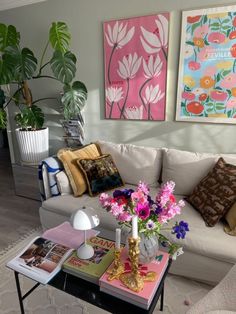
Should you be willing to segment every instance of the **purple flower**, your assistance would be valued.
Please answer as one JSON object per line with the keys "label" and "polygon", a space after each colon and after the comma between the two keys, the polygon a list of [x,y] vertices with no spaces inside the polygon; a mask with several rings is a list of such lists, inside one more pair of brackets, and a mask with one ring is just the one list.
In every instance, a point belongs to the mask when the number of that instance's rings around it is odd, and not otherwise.
{"label": "purple flower", "polygon": [[149,230],[151,230],[155,228],[155,224],[150,218],[146,224],[146,228]]}
{"label": "purple flower", "polygon": [[162,208],[159,204],[157,204],[155,210],[155,214],[157,215],[161,213],[163,209]]}
{"label": "purple flower", "polygon": [[176,234],[176,238],[179,239],[181,238],[184,239],[187,231],[189,231],[188,223],[183,221],[181,221],[175,225],[172,230],[173,230],[172,233],[175,234]]}
{"label": "purple flower", "polygon": [[147,219],[149,217],[150,213],[150,208],[148,203],[146,204],[137,204],[137,205],[136,209],[135,209],[138,216],[140,218],[143,220]]}
{"label": "purple flower", "polygon": [[128,199],[132,196],[130,195],[135,191],[132,189],[124,189],[122,190],[115,190],[113,193],[113,197],[116,198],[123,196],[124,197],[127,199]]}

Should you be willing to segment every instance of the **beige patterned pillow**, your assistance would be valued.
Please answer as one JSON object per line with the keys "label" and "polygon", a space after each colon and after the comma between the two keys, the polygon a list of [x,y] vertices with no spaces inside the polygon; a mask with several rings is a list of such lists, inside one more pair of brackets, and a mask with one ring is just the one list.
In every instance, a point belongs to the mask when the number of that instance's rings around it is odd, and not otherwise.
{"label": "beige patterned pillow", "polygon": [[226,163],[223,158],[219,158],[213,169],[207,174],[194,189],[191,195],[187,197],[187,201],[201,214],[207,226],[214,226],[225,214],[236,200],[236,166]]}

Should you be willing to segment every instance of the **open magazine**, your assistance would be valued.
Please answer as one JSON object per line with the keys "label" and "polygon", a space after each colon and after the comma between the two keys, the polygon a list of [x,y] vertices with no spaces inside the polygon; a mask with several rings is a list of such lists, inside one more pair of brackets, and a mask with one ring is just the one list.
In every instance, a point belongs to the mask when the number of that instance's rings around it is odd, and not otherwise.
{"label": "open magazine", "polygon": [[17,271],[32,279],[44,284],[48,283],[60,270],[62,264],[71,253],[72,253],[73,249],[63,245],[59,244],[47,239],[41,237],[37,237],[18,255],[7,263],[7,267]]}

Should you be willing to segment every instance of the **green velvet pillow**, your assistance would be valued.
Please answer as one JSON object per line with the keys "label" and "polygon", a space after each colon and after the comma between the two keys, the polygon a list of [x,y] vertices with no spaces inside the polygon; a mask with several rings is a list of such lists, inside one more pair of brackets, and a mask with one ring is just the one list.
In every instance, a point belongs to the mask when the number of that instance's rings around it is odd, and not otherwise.
{"label": "green velvet pillow", "polygon": [[104,155],[94,158],[90,158],[78,159],[77,162],[79,167],[83,173],[87,182],[89,192],[90,196],[95,196],[101,193],[124,185],[123,181],[115,164],[111,156],[112,155]]}

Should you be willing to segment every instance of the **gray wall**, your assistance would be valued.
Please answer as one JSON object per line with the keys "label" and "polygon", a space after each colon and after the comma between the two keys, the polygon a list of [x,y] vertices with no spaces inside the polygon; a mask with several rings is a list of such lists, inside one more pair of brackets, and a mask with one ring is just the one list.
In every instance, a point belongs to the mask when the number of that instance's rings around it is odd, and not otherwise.
{"label": "gray wall", "polygon": [[[49,27],[52,21],[62,20],[68,24],[72,34],[72,49],[78,56],[78,65],[77,78],[85,82],[89,92],[88,102],[85,109],[86,131],[86,138],[88,142],[98,139],[110,140],[116,142],[133,143],[146,146],[163,146],[194,151],[217,152],[236,152],[235,143],[236,125],[201,123],[175,122],[175,116],[176,96],[181,19],[181,10],[187,10],[196,8],[211,7],[217,5],[233,4],[233,2],[226,3],[220,0],[184,0],[128,0],[47,0],[49,1],[0,12],[0,21],[15,25],[21,33],[25,44],[35,51],[36,55],[40,55],[44,46]],[[161,122],[125,121],[104,120],[104,113],[103,44],[102,22],[106,20],[152,14],[165,11],[171,12],[171,18],[169,44],[168,75],[166,113],[166,121]],[[55,152],[58,148],[65,145],[62,138],[63,132],[59,123],[60,109],[58,104],[51,101],[42,105],[46,114],[46,123],[50,128],[50,146],[51,152]],[[60,86],[50,81],[42,80],[34,85],[34,93],[41,97],[56,95]]]}

